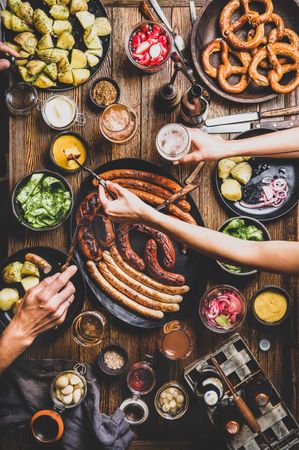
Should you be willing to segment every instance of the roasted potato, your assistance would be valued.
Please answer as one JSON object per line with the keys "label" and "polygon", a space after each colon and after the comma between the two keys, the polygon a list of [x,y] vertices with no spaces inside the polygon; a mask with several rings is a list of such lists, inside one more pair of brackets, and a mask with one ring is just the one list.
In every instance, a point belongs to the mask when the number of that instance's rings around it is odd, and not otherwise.
{"label": "roasted potato", "polygon": [[40,281],[38,277],[33,276],[29,276],[24,278],[21,280],[21,283],[26,293],[29,289],[30,289],[39,284]]}
{"label": "roasted potato", "polygon": [[43,73],[41,73],[34,81],[32,84],[40,88],[44,89],[56,86],[56,83]]}
{"label": "roasted potato", "polygon": [[31,275],[40,278],[40,273],[38,267],[34,264],[28,261],[25,261],[22,268],[21,273],[22,277]]}
{"label": "roasted potato", "polygon": [[38,31],[42,34],[44,34],[51,33],[53,28],[53,19],[50,18],[44,11],[40,9],[36,9],[34,12],[33,18],[33,22],[36,29]]}
{"label": "roasted potato", "polygon": [[18,17],[19,17],[30,24],[33,24],[33,17],[34,11],[30,3],[28,2],[22,2],[18,10]]}
{"label": "roasted potato", "polygon": [[7,265],[3,270],[2,274],[2,278],[4,282],[9,284],[11,283],[20,282],[22,278],[21,274],[22,266],[23,268],[23,263],[19,262],[18,260]]}
{"label": "roasted potato", "polygon": [[67,6],[61,5],[55,5],[53,6],[52,6],[49,12],[51,16],[55,19],[60,20],[66,20],[69,18],[70,12]]}
{"label": "roasted potato", "polygon": [[252,168],[250,164],[246,162],[242,162],[238,164],[231,170],[231,172],[230,173],[232,177],[238,181],[243,184],[247,184],[251,178],[252,176]]}
{"label": "roasted potato", "polygon": [[67,20],[55,20],[53,26],[53,31],[55,35],[59,36],[62,32],[67,31],[72,32],[72,27],[71,23]]}
{"label": "roasted potato", "polygon": [[90,71],[87,69],[72,69],[73,78],[73,82],[75,86],[77,86],[85,82],[90,76]]}
{"label": "roasted potato", "polygon": [[69,84],[73,84],[73,76],[72,71],[73,70],[69,69],[63,72],[59,72],[58,75],[58,80],[62,83]]}
{"label": "roasted potato", "polygon": [[232,169],[232,168],[237,164],[230,159],[226,158],[221,160],[220,160],[218,164],[218,174],[219,178],[223,179],[223,180],[229,177]]}
{"label": "roasted potato", "polygon": [[65,71],[71,70],[71,66],[69,61],[66,57],[60,60],[58,64],[58,73],[67,72]]}
{"label": "roasted potato", "polygon": [[95,32],[92,27],[87,29],[86,29],[83,36],[84,42],[88,49],[100,49],[102,48],[102,44],[99,38]]}
{"label": "roasted potato", "polygon": [[26,82],[31,83],[35,80],[36,76],[33,76],[29,74],[27,68],[24,66],[19,66],[18,68],[21,78]]}
{"label": "roasted potato", "polygon": [[108,19],[104,17],[98,17],[97,19],[96,17],[94,24],[93,23],[93,28],[95,32],[98,36],[105,36],[111,34],[112,28],[111,30],[111,25]]}
{"label": "roasted potato", "polygon": [[51,7],[57,4],[57,1],[55,0],[43,0],[43,3],[48,6]]}
{"label": "roasted potato", "polygon": [[231,201],[237,201],[241,200],[242,196],[242,192],[240,183],[237,180],[233,179],[225,179],[221,186],[221,193],[223,197]]}
{"label": "roasted potato", "polygon": [[46,66],[44,70],[44,74],[48,76],[54,81],[58,80],[57,79],[58,73],[57,64],[55,63],[51,63]]}
{"label": "roasted potato", "polygon": [[64,49],[54,48],[51,54],[51,62],[56,62],[58,63],[61,59],[69,57],[68,56],[68,51]]}
{"label": "roasted potato", "polygon": [[77,69],[75,68],[81,69],[85,68],[87,64],[87,58],[85,53],[78,49],[74,49],[72,50],[71,59],[71,64],[72,68]]}
{"label": "roasted potato", "polygon": [[87,11],[88,9],[88,4],[86,0],[71,0],[70,13],[74,15],[75,14],[78,12],[83,11]]}
{"label": "roasted potato", "polygon": [[91,49],[87,50],[86,54],[87,53],[93,55],[94,55],[100,58],[100,56],[101,58],[103,53],[103,49],[102,47],[99,49]]}
{"label": "roasted potato", "polygon": [[12,14],[11,17],[10,28],[12,31],[19,32],[32,31],[32,28],[23,20],[16,16],[17,15]]}
{"label": "roasted potato", "polygon": [[62,49],[70,50],[75,44],[75,40],[72,34],[68,31],[64,31],[59,37],[56,46]]}
{"label": "roasted potato", "polygon": [[20,46],[17,45],[11,42],[5,42],[5,44],[17,52],[21,51],[20,50]]}
{"label": "roasted potato", "polygon": [[57,4],[59,5],[63,5],[65,6],[69,4],[70,2],[70,0],[57,0]]}
{"label": "roasted potato", "polygon": [[18,12],[20,7],[22,3],[22,1],[20,0],[8,0],[7,3],[8,8],[16,15],[18,15]]}
{"label": "roasted potato", "polygon": [[31,55],[34,55],[37,47],[38,42],[37,39],[33,33],[29,32],[23,32],[14,37],[14,41],[19,45],[27,52]]}
{"label": "roasted potato", "polygon": [[87,52],[86,51],[87,62],[90,67],[92,67],[96,66],[99,62],[100,61],[98,57],[92,54]]}
{"label": "roasted potato", "polygon": [[29,61],[26,66],[27,69],[29,74],[35,76],[42,72],[45,67],[46,67],[46,63],[42,61],[38,60],[31,60],[33,61]]}
{"label": "roasted potato", "polygon": [[81,11],[75,14],[80,23],[83,28],[86,29],[90,27],[94,24],[95,20],[95,15],[87,11]]}
{"label": "roasted potato", "polygon": [[0,16],[2,20],[2,22],[5,28],[11,30],[12,14],[12,13],[5,9],[4,10],[0,12]]}
{"label": "roasted potato", "polygon": [[46,33],[48,34],[44,34],[38,42],[38,50],[41,50],[50,49],[54,47],[53,41],[50,33]]}
{"label": "roasted potato", "polygon": [[9,288],[5,288],[0,291],[0,309],[3,311],[7,311],[11,309],[14,305],[15,303],[19,301],[19,295],[17,290],[15,289]]}
{"label": "roasted potato", "polygon": [[16,63],[17,66],[24,66],[28,63],[28,59],[31,55],[27,52],[23,50],[20,50],[19,53],[20,56],[25,58],[22,60],[17,60]]}
{"label": "roasted potato", "polygon": [[41,60],[46,60],[46,61],[50,59],[54,49],[50,48],[52,49],[49,49],[37,50],[37,53],[38,55]]}

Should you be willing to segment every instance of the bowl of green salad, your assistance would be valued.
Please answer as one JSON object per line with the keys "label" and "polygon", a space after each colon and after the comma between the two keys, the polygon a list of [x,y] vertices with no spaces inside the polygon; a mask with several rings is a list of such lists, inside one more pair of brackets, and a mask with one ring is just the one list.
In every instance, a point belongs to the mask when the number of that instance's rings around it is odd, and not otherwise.
{"label": "bowl of green salad", "polygon": [[18,182],[14,189],[12,196],[12,205],[13,213],[21,224],[27,228],[36,231],[47,231],[55,229],[63,223],[70,215],[73,203],[73,194],[71,186],[63,176],[55,172],[47,170],[39,170],[28,174]]}
{"label": "bowl of green salad", "polygon": [[[246,216],[232,217],[222,224],[218,231],[228,235],[234,237],[244,240],[253,241],[267,241],[272,239],[266,227],[262,223],[255,219]],[[240,276],[246,276],[256,274],[258,270],[248,267],[244,267],[217,261],[217,264],[225,271],[233,275]]]}

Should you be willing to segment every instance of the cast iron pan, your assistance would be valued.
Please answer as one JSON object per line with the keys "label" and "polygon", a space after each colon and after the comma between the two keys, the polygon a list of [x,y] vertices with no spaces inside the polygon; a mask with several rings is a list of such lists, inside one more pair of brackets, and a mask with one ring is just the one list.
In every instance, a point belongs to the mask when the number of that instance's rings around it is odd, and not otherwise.
{"label": "cast iron pan", "polygon": [[[257,209],[250,209],[242,207],[239,202],[232,202],[224,198],[221,194],[220,188],[222,183],[218,176],[217,169],[215,175],[217,193],[222,204],[231,212],[235,215],[245,215],[259,220],[262,222],[272,221],[281,217],[287,214],[296,206],[299,196],[299,162],[295,159],[261,158],[254,158],[248,161],[251,165],[253,169],[253,175],[255,171],[260,173],[253,177],[246,186],[250,186],[259,182],[266,176],[282,175],[286,177],[289,187],[289,194],[285,202],[278,208],[268,207]],[[274,132],[276,130],[262,129],[252,130],[243,133],[238,136],[237,139],[244,139],[254,137],[260,135]]]}
{"label": "cast iron pan", "polygon": [[[181,251],[181,244],[174,242],[176,253],[176,262],[173,272],[183,274],[186,279],[186,284],[190,285],[190,290],[188,294],[184,296],[180,311],[173,313],[166,313],[164,318],[160,320],[154,320],[145,318],[125,308],[109,297],[97,286],[89,276],[85,268],[85,264],[86,260],[79,251],[75,250],[75,256],[82,270],[87,283],[99,301],[114,315],[118,318],[127,323],[134,326],[144,328],[152,328],[159,327],[170,320],[176,319],[181,320],[191,314],[196,310],[199,299],[205,288],[207,277],[207,265],[206,258],[188,248],[186,256]],[[158,165],[140,159],[126,158],[113,161],[103,165],[96,170],[96,174],[109,170],[124,168],[148,171],[165,176],[176,181],[177,181],[172,175]],[[86,195],[93,190],[91,183],[92,177],[88,176],[83,182],[75,200],[73,211],[72,210],[71,230],[72,236],[75,228],[75,213],[80,203]],[[132,246],[137,253],[142,256],[147,241],[149,237],[132,229],[130,233],[130,241]],[[191,213],[198,224],[204,226],[201,216],[192,198],[188,196],[188,200],[192,205]]]}
{"label": "cast iron pan", "polygon": [[[274,93],[269,87],[260,87],[254,84],[250,84],[244,92],[239,94],[233,94],[223,91],[220,87],[217,80],[208,76],[203,69],[201,62],[201,52],[204,47],[213,40],[221,36],[219,28],[219,16],[224,7],[228,2],[228,0],[207,0],[200,12],[196,22],[193,28],[191,40],[191,49],[193,61],[196,69],[199,75],[204,82],[210,89],[223,98],[236,102],[253,104],[267,101],[276,97],[278,94]],[[295,0],[273,0],[274,8],[274,12],[280,15],[283,19],[287,28],[290,28],[299,33],[299,6]],[[212,64],[217,67],[219,59],[216,53],[211,59]],[[248,30],[245,28],[239,31],[243,40]],[[233,84],[237,82],[239,78],[232,76],[231,83]],[[263,8],[263,6],[257,4],[253,6],[259,11],[259,7]],[[265,31],[268,32],[268,24]]]}
{"label": "cast iron pan", "polygon": [[[84,51],[88,50],[83,41],[83,34],[84,30],[75,15],[70,15],[69,20],[71,23],[73,28],[72,33],[75,39],[75,43],[74,48]],[[87,66],[91,73],[89,80],[99,71],[108,53],[110,47],[111,35],[100,37],[103,48],[103,54],[98,65],[91,67]],[[107,17],[107,13],[103,5],[100,0],[88,0],[88,11],[98,17]],[[12,41],[13,39],[18,33],[5,29],[3,25],[0,30],[0,36],[2,41]],[[75,86],[57,82],[57,86],[45,90],[55,92],[71,90],[75,88]],[[30,0],[30,3],[34,9],[39,8],[43,10],[51,17],[48,12],[50,8],[44,4],[42,0]],[[0,1],[0,10],[6,7],[6,0]],[[20,79],[19,73],[16,67],[16,77]],[[36,32],[36,36],[42,36]]]}
{"label": "cast iron pan", "polygon": [[[13,262],[16,261],[24,262],[24,258],[27,253],[34,253],[46,259],[52,266],[52,271],[46,275],[41,272],[41,280],[60,271],[60,267],[65,263],[67,256],[64,252],[50,247],[33,247],[29,248],[26,248],[15,253],[8,257],[0,266],[0,273],[2,273],[4,267]],[[86,286],[80,267],[78,267],[79,270],[71,280],[76,288],[75,298],[68,311],[68,313],[64,322],[57,330],[50,330],[40,335],[41,339],[53,340],[70,326],[76,315],[81,311],[86,295]],[[0,314],[0,320],[3,326],[6,327],[13,317],[12,311],[3,312],[1,309]],[[18,289],[20,296],[23,295],[22,290],[19,283],[12,285],[4,284],[1,277],[0,282],[0,289],[7,287],[14,287]],[[70,263],[79,266],[74,260]]]}

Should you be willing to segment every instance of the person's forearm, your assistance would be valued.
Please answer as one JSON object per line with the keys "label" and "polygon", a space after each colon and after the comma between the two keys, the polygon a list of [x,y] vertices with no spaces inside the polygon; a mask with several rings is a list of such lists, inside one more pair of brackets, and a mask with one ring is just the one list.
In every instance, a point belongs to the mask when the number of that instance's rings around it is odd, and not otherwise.
{"label": "person's forearm", "polygon": [[8,326],[3,332],[0,338],[0,375],[13,363],[15,359],[21,355],[32,343],[32,338],[24,336],[21,330],[19,330],[18,325],[14,323],[14,319],[12,321]]}
{"label": "person's forearm", "polygon": [[299,157],[299,128],[292,128],[294,129],[280,131],[246,139],[226,141],[225,142],[221,151],[221,157],[246,156],[263,156],[267,155],[273,157]]}
{"label": "person's forearm", "polygon": [[166,233],[178,241],[202,253],[220,261],[230,263],[257,268],[258,269],[274,272],[299,273],[299,243],[295,242],[271,241],[264,242],[248,241],[231,237],[225,234],[195,225],[188,224],[179,220],[153,210],[144,219],[145,223],[161,231]]}

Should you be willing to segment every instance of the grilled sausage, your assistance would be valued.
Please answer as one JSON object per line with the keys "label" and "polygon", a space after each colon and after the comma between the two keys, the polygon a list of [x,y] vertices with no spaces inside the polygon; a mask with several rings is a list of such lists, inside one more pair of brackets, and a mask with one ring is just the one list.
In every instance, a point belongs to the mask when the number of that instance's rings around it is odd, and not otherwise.
{"label": "grilled sausage", "polygon": [[31,253],[27,253],[25,256],[25,261],[31,262],[32,263],[38,267],[43,273],[47,274],[52,271],[52,266],[43,258],[35,254]]}
{"label": "grilled sausage", "polygon": [[176,258],[175,251],[173,244],[171,240],[168,236],[161,232],[145,225],[139,224],[136,226],[136,230],[147,234],[154,238],[159,245],[163,253],[163,263],[166,268],[171,269],[174,267]]}
{"label": "grilled sausage", "polygon": [[92,278],[105,293],[115,299],[119,303],[131,310],[139,314],[151,319],[161,319],[164,317],[164,313],[161,311],[154,310],[141,305],[120,292],[112,286],[107,281],[99,271],[93,261],[87,261],[87,268],[89,273]]}
{"label": "grilled sausage", "polygon": [[95,236],[101,248],[106,248],[110,246],[111,246],[115,239],[115,236],[113,224],[111,220],[107,217],[100,215],[96,215],[93,221],[92,226]]}
{"label": "grilled sausage", "polygon": [[143,260],[132,248],[129,239],[129,224],[122,229],[122,230],[117,237],[117,241],[120,252],[125,260],[133,267],[137,270],[140,271],[144,271],[145,269],[145,264]]}
{"label": "grilled sausage", "polygon": [[169,285],[176,285],[180,286],[185,283],[185,279],[182,275],[169,272],[165,271],[161,266],[158,261],[157,256],[157,244],[154,239],[150,239],[146,244],[145,255],[145,259],[149,273],[156,279]]}
{"label": "grilled sausage", "polygon": [[84,256],[88,259],[94,261],[99,261],[102,256],[102,252],[100,248],[93,232],[91,228],[86,226],[83,226],[78,228],[77,235],[77,240],[81,251]]}
{"label": "grilled sausage", "polygon": [[[155,184],[162,187],[166,189],[172,193],[177,192],[181,190],[181,186],[176,182],[166,177],[160,175],[145,171],[130,169],[114,169],[116,170],[111,170],[100,174],[103,179],[112,181],[116,179],[122,178],[129,179],[135,179]],[[92,182],[94,186],[98,186],[98,182],[94,178]]]}
{"label": "grilled sausage", "polygon": [[156,310],[164,312],[177,312],[179,309],[179,305],[175,303],[165,303],[159,302],[148,297],[135,290],[127,285],[116,277],[108,268],[106,262],[100,262],[98,265],[100,271],[108,283],[120,292],[125,295],[129,298],[146,307]]}
{"label": "grilled sausage", "polygon": [[100,209],[100,202],[98,194],[98,192],[92,192],[85,197],[80,204],[76,213],[76,223],[80,225],[91,223],[96,215],[98,210]]}
{"label": "grilled sausage", "polygon": [[[164,188],[148,182],[135,179],[124,179],[114,179],[113,182],[117,183],[121,186],[125,188],[131,188],[136,189],[150,193],[159,196],[165,200],[171,196],[171,192]],[[187,212],[191,211],[191,206],[189,202],[182,198],[177,201],[177,205],[183,210]]]}
{"label": "grilled sausage", "polygon": [[109,248],[112,257],[118,266],[125,272],[133,278],[137,279],[147,286],[148,286],[161,292],[174,295],[182,295],[188,292],[190,288],[186,285],[182,286],[169,286],[165,284],[161,283],[150,277],[145,274],[138,271],[133,268],[123,260],[115,245],[114,245]]}
{"label": "grilled sausage", "polygon": [[136,291],[148,297],[160,302],[173,303],[180,303],[183,299],[183,297],[179,295],[172,295],[164,293],[143,284],[141,280],[134,278],[129,275],[122,269],[116,263],[111,255],[108,251],[104,251],[103,258],[109,270],[121,281]]}

